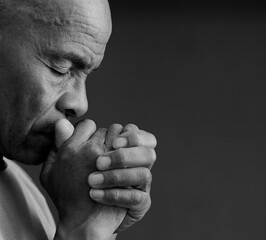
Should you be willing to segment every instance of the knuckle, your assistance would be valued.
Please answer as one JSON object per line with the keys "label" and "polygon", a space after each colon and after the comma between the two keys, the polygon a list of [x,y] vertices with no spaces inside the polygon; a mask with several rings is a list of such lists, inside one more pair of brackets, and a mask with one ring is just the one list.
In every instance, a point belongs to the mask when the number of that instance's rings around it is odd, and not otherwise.
{"label": "knuckle", "polygon": [[142,146],[141,151],[143,154],[143,160],[146,167],[151,168],[155,162],[156,160],[156,153],[154,149],[149,147],[143,147]]}
{"label": "knuckle", "polygon": [[142,140],[141,135],[139,131],[135,131],[137,132],[132,132],[132,136],[131,136],[133,143],[137,146],[142,145]]}
{"label": "knuckle", "polygon": [[140,191],[134,191],[131,196],[131,203],[134,205],[138,205],[142,203],[144,199],[145,198],[143,193]]}
{"label": "knuckle", "polygon": [[123,149],[118,149],[117,151],[116,149],[116,154],[115,159],[116,157],[115,161],[115,165],[123,168],[126,168],[127,166],[126,161],[127,163],[126,159],[127,159],[126,155],[126,151]]}
{"label": "knuckle", "polygon": [[150,155],[151,157],[150,158],[153,163],[155,162],[157,158],[156,151],[154,149],[150,149]]}
{"label": "knuckle", "polygon": [[120,197],[120,194],[118,190],[113,190],[110,192],[110,196],[111,200],[115,202],[119,201]]}
{"label": "knuckle", "polygon": [[149,169],[146,168],[146,176],[145,176],[147,183],[151,183],[152,181],[152,175]]}
{"label": "knuckle", "polygon": [[148,197],[146,205],[146,212],[150,210],[148,209],[150,209],[152,204],[151,199],[152,198]]}
{"label": "knuckle", "polygon": [[134,124],[130,123],[128,124],[124,127],[125,132],[126,131],[129,131],[138,129],[138,126]]}
{"label": "knuckle", "polygon": [[87,151],[93,153],[98,156],[99,154],[100,156],[103,152],[103,151],[99,145],[95,142],[90,142],[92,143],[88,144]]}
{"label": "knuckle", "polygon": [[100,128],[96,130],[98,131],[96,132],[105,133],[107,132],[107,128]]}
{"label": "knuckle", "polygon": [[149,169],[145,168],[141,168],[139,175],[140,175],[139,177],[145,185],[146,184],[153,182],[152,181],[152,175]]}
{"label": "knuckle", "polygon": [[84,144],[80,150],[80,152],[84,158],[84,159],[93,158],[93,159],[98,157],[98,156],[102,154],[103,151],[102,150],[98,145],[93,143],[94,142],[92,142]]}
{"label": "knuckle", "polygon": [[112,171],[107,175],[106,176],[106,183],[108,187],[116,186],[119,182],[120,181],[120,177],[119,174],[115,173],[117,172]]}
{"label": "knuckle", "polygon": [[97,156],[101,155],[103,152],[102,150],[99,146],[95,146],[94,151],[94,152],[96,155]]}
{"label": "knuckle", "polygon": [[68,159],[73,158],[73,156],[77,155],[77,151],[78,152],[76,148],[75,147],[70,145],[70,144],[66,145],[65,145],[63,149],[60,152],[60,158],[64,161]]}
{"label": "knuckle", "polygon": [[93,129],[94,129],[95,132],[96,128],[96,124],[93,120],[89,119],[83,119],[83,120],[79,122],[79,124],[83,124],[88,125]]}
{"label": "knuckle", "polygon": [[96,125],[94,121],[90,119],[84,119],[80,122],[83,122],[87,124],[92,124]]}
{"label": "knuckle", "polygon": [[91,142],[87,144],[85,144],[84,149],[85,147],[88,152],[92,152],[95,148],[95,144]]}
{"label": "knuckle", "polygon": [[94,143],[90,142],[90,143],[85,144],[83,148],[85,149],[83,150],[87,153],[91,153],[94,152],[94,151],[96,147]]}
{"label": "knuckle", "polygon": [[111,124],[109,128],[117,129],[121,129],[124,127],[122,125],[118,123],[113,123],[115,124]]}
{"label": "knuckle", "polygon": [[154,134],[150,133],[152,141],[154,142],[154,147],[158,146],[157,145],[157,140]]}

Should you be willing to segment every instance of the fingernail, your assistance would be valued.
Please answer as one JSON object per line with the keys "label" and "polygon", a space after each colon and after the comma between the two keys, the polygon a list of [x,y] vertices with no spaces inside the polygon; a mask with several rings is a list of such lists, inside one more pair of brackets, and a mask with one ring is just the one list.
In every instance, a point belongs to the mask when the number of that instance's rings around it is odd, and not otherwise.
{"label": "fingernail", "polygon": [[114,148],[121,148],[127,146],[127,139],[123,137],[118,137],[120,138],[115,139],[113,145]]}
{"label": "fingernail", "polygon": [[104,196],[104,191],[103,190],[99,190],[91,189],[90,194],[91,198],[96,199],[94,200],[99,200],[103,198]]}
{"label": "fingernail", "polygon": [[89,183],[91,186],[92,187],[98,187],[103,183],[104,179],[103,175],[98,173],[94,173],[90,175],[89,178]]}
{"label": "fingernail", "polygon": [[111,163],[111,158],[108,156],[102,156],[98,158],[97,162],[97,166],[99,170],[106,170],[110,167]]}

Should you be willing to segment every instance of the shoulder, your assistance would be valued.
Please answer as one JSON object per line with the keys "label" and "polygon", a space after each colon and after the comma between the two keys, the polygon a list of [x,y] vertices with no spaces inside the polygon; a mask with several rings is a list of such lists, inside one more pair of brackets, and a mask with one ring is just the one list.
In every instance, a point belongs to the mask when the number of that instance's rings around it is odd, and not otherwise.
{"label": "shoulder", "polygon": [[[52,236],[55,232],[56,227],[55,224],[54,219],[49,208],[45,198],[36,185],[32,179],[21,166],[15,162],[11,160],[3,158],[7,165],[7,167],[4,172],[5,178],[5,185],[7,183],[10,194],[16,198],[17,198],[18,202],[16,205],[24,209],[19,209],[18,208],[19,212],[23,212],[28,215],[28,219],[36,219],[34,224],[36,228],[40,229],[40,232],[45,231],[47,235]],[[23,219],[27,219],[26,215]]]}

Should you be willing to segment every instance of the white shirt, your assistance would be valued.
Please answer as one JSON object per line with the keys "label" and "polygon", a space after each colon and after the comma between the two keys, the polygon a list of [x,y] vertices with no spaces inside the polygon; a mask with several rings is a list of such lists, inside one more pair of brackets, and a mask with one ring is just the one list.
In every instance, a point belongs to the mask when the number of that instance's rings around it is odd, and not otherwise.
{"label": "white shirt", "polygon": [[32,180],[25,172],[24,170],[11,160],[5,159],[8,166],[4,171],[0,172],[0,240],[51,240],[54,236],[56,228],[54,220],[45,199]]}

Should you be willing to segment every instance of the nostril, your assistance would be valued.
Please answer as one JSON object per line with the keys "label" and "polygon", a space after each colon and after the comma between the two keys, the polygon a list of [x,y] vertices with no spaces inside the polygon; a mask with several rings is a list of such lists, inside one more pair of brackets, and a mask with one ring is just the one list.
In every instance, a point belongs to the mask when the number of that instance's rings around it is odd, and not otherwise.
{"label": "nostril", "polygon": [[77,114],[76,113],[73,109],[65,109],[65,114],[67,118],[70,117],[76,117]]}

